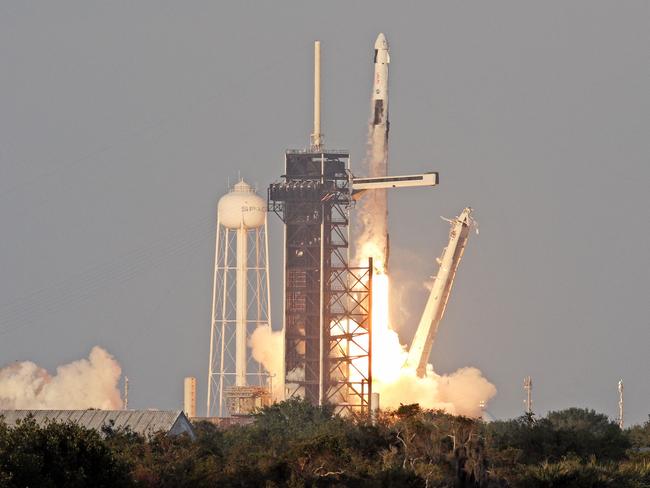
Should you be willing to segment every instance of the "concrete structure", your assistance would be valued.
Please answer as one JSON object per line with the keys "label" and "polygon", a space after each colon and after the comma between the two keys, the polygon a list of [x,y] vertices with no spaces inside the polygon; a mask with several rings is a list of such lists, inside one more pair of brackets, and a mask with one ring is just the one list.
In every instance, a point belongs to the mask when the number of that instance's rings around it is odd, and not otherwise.
{"label": "concrete structure", "polygon": [[248,349],[250,336],[258,326],[271,326],[270,317],[269,273],[268,266],[267,213],[266,201],[255,193],[250,185],[241,179],[218,203],[211,323],[207,394],[207,416],[237,413],[227,411],[226,391],[236,396],[239,387],[246,396],[248,386],[266,387],[269,378],[261,365],[252,359]]}
{"label": "concrete structure", "polygon": [[11,426],[31,415],[39,426],[43,426],[48,422],[71,422],[85,428],[101,431],[102,427],[111,425],[116,429],[127,428],[136,433],[147,437],[162,432],[169,436],[187,434],[190,438],[195,439],[195,434],[191,424],[183,412],[179,410],[173,411],[149,410],[98,410],[91,409],[87,410],[0,410],[0,416],[7,425]]}
{"label": "concrete structure", "polygon": [[271,397],[269,392],[269,388],[257,386],[232,386],[225,388],[225,394],[227,410],[231,416],[250,416],[258,410],[271,404]]}
{"label": "concrete structure", "polygon": [[188,418],[192,418],[196,417],[196,378],[192,377],[186,377],[184,380],[184,407],[183,409],[185,414]]}

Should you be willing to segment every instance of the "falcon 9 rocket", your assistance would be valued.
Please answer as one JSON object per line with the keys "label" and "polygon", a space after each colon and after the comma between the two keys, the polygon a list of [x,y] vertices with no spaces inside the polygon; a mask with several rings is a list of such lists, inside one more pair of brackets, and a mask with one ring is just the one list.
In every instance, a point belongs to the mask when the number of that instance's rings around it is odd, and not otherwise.
{"label": "falcon 9 rocket", "polygon": [[[374,50],[374,69],[373,86],[371,102],[371,118],[369,130],[369,145],[367,158],[368,170],[368,176],[373,177],[387,176],[389,118],[388,117],[388,66],[390,61],[388,43],[384,34],[380,33],[375,41]],[[386,272],[389,254],[387,195],[387,189],[378,189],[370,192],[364,197],[362,222],[363,228],[363,236],[362,241],[372,242],[375,248],[372,253],[377,270],[382,273]]]}

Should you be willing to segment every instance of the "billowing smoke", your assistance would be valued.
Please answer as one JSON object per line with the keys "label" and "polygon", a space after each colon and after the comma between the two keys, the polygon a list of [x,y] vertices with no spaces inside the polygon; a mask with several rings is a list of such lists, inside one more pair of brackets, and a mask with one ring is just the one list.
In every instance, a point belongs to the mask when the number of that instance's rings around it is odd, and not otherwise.
{"label": "billowing smoke", "polygon": [[469,367],[462,368],[449,375],[440,375],[434,372],[432,364],[428,364],[425,377],[418,377],[415,370],[406,366],[408,354],[407,347],[400,343],[398,333],[389,326],[388,300],[378,300],[376,296],[385,297],[389,295],[389,277],[385,275],[375,275],[373,283],[373,347],[373,391],[380,393],[380,404],[382,408],[396,408],[403,404],[417,403],[424,408],[441,409],[453,414],[477,417],[481,415],[482,408],[496,393],[496,388],[486,379],[477,368]]}
{"label": "billowing smoke", "polygon": [[17,362],[0,369],[0,409],[118,409],[122,408],[122,401],[118,386],[121,370],[119,363],[106,351],[100,347],[94,346],[87,359],[81,359],[58,367],[54,375],[31,361]]}
{"label": "billowing smoke", "polygon": [[391,382],[385,382],[378,380],[374,382],[374,391],[380,393],[380,403],[382,408],[397,408],[401,404],[417,403],[423,408],[443,410],[451,414],[473,417],[480,417],[485,403],[496,394],[496,389],[482,374],[477,368],[469,367],[462,368],[449,375],[439,375],[434,372],[430,364],[426,376],[421,378],[417,376],[414,370],[400,369],[396,380]]}
{"label": "billowing smoke", "polygon": [[251,347],[253,359],[260,363],[269,373],[273,379],[273,396],[278,397],[280,390],[276,386],[280,387],[284,368],[282,351],[284,347],[282,331],[273,331],[269,325],[263,325],[258,327],[251,335],[249,341],[249,346]]}
{"label": "billowing smoke", "polygon": [[393,247],[393,262],[406,263],[402,266],[393,266],[390,270],[390,313],[389,322],[392,328],[403,334],[414,331],[419,321],[424,306],[433,284],[433,261],[435,251],[430,255],[425,257],[407,249]]}

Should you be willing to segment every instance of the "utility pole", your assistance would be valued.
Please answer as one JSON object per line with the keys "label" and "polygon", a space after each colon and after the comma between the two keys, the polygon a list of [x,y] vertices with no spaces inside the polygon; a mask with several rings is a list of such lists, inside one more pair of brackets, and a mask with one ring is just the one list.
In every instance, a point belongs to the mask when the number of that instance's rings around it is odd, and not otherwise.
{"label": "utility pole", "polygon": [[532,409],[532,388],[533,388],[531,375],[524,378],[524,389],[526,392],[526,399],[524,402],[526,409],[526,414],[532,414],[533,410]]}
{"label": "utility pole", "polygon": [[128,410],[128,401],[129,385],[129,381],[127,376],[125,376],[124,383],[124,410]]}
{"label": "utility pole", "polygon": [[618,405],[619,407],[619,411],[618,424],[621,430],[625,429],[624,428],[624,388],[622,378],[618,383],[619,401]]}

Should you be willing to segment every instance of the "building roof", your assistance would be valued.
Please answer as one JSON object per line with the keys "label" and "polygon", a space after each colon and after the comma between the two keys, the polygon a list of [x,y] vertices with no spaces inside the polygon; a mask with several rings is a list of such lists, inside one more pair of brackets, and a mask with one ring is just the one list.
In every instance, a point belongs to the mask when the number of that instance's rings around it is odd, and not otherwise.
{"label": "building roof", "polygon": [[168,411],[158,410],[98,410],[91,409],[87,410],[0,410],[0,417],[4,417],[6,425],[13,425],[18,421],[32,415],[38,425],[43,425],[48,421],[63,422],[71,422],[89,429],[101,430],[103,426],[112,424],[116,429],[128,427],[132,431],[144,436],[150,436],[157,432],[163,432],[169,435],[178,435],[186,432],[193,440],[195,435],[191,424],[185,415],[181,410]]}

